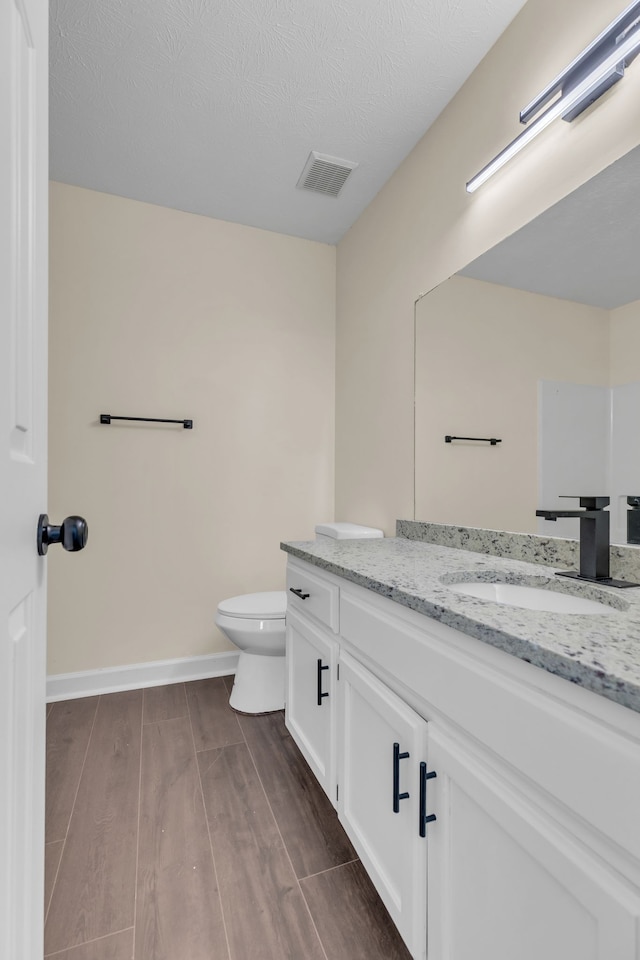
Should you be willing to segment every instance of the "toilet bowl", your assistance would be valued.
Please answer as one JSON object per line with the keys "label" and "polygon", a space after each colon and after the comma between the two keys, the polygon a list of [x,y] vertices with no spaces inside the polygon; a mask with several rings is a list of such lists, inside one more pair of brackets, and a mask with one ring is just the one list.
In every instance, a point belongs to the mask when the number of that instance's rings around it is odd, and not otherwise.
{"label": "toilet bowl", "polygon": [[[272,591],[237,596],[222,601],[217,608],[215,623],[221,631],[240,651],[233,687],[229,702],[231,707],[240,712],[250,714],[266,713],[284,709],[285,699],[285,621],[287,598],[286,591]],[[316,528],[316,539],[362,539],[379,538],[384,535],[381,530],[348,523],[319,524]]]}
{"label": "toilet bowl", "polygon": [[215,619],[216,625],[240,651],[230,703],[233,708],[243,713],[265,713],[283,709],[285,684],[285,628],[286,594],[283,590],[236,596],[223,601],[218,606]]}

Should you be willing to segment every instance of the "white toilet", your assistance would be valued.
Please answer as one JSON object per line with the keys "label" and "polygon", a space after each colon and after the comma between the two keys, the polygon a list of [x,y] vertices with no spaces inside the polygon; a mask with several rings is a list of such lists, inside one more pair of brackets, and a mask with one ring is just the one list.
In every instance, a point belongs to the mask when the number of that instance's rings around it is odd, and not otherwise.
{"label": "white toilet", "polygon": [[[273,591],[236,596],[221,602],[216,611],[215,624],[240,651],[230,703],[231,707],[243,713],[256,714],[284,709],[285,685],[285,621],[287,598],[285,591]],[[385,536],[381,530],[349,523],[329,523],[316,526],[316,539],[371,539]]]}

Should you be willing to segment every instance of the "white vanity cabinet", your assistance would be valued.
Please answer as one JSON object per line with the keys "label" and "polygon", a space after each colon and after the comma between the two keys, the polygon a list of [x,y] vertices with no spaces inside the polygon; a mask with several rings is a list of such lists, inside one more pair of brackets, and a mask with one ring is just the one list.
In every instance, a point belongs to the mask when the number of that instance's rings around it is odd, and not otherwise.
{"label": "white vanity cabinet", "polygon": [[319,782],[335,806],[336,802],[335,778],[335,704],[336,670],[338,644],[336,640],[294,612],[288,612],[286,629],[287,663],[287,688],[285,714],[285,723]]}
{"label": "white vanity cabinet", "polygon": [[338,751],[339,818],[413,957],[426,957],[426,846],[419,829],[421,791],[419,787],[421,768],[427,757],[427,723],[369,671],[346,653],[341,653],[339,664],[337,741]]}
{"label": "white vanity cabinet", "polygon": [[[640,715],[349,582],[310,567],[314,574],[339,592],[339,609],[331,639],[339,670],[332,706],[335,739],[328,755],[336,757],[339,817],[415,960],[636,960],[640,960]],[[295,660],[300,627],[297,606],[290,619],[289,655]],[[296,671],[289,670],[290,695],[296,703]],[[290,723],[289,728],[307,757],[303,738]]]}
{"label": "white vanity cabinet", "polygon": [[639,895],[603,861],[554,819],[552,810],[541,808],[525,781],[510,783],[482,752],[461,741],[458,735],[430,723],[430,759],[438,774],[430,796],[438,817],[429,832],[428,896],[429,958],[436,960],[578,960],[636,960],[639,956],[638,924]]}
{"label": "white vanity cabinet", "polygon": [[287,671],[285,705],[285,723],[319,782],[335,807],[336,801],[336,687],[338,644],[334,631],[338,621],[338,587],[328,584],[312,572],[302,570],[295,564],[289,563],[287,580],[288,598],[286,624],[286,645]]}

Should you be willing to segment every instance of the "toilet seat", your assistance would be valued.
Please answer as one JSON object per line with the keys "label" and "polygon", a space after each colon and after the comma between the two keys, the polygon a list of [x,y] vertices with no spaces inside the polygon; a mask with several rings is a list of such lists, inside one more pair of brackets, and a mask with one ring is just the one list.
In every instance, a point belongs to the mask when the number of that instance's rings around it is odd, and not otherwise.
{"label": "toilet seat", "polygon": [[237,596],[222,601],[218,607],[218,614],[234,618],[241,618],[251,620],[280,620],[285,618],[286,612],[286,591],[271,591]]}

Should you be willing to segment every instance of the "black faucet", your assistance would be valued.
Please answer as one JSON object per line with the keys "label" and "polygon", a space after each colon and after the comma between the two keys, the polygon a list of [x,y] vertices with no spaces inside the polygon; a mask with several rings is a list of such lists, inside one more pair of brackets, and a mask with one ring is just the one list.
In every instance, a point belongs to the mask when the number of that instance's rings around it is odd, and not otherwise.
{"label": "black faucet", "polygon": [[581,496],[579,499],[581,510],[536,510],[536,516],[555,521],[559,518],[580,518],[580,548],[579,571],[558,572],[557,575],[597,582],[616,587],[630,587],[639,585],[630,582],[612,579],[610,575],[609,551],[610,545],[610,513],[604,509],[611,502],[609,497],[595,497]]}

